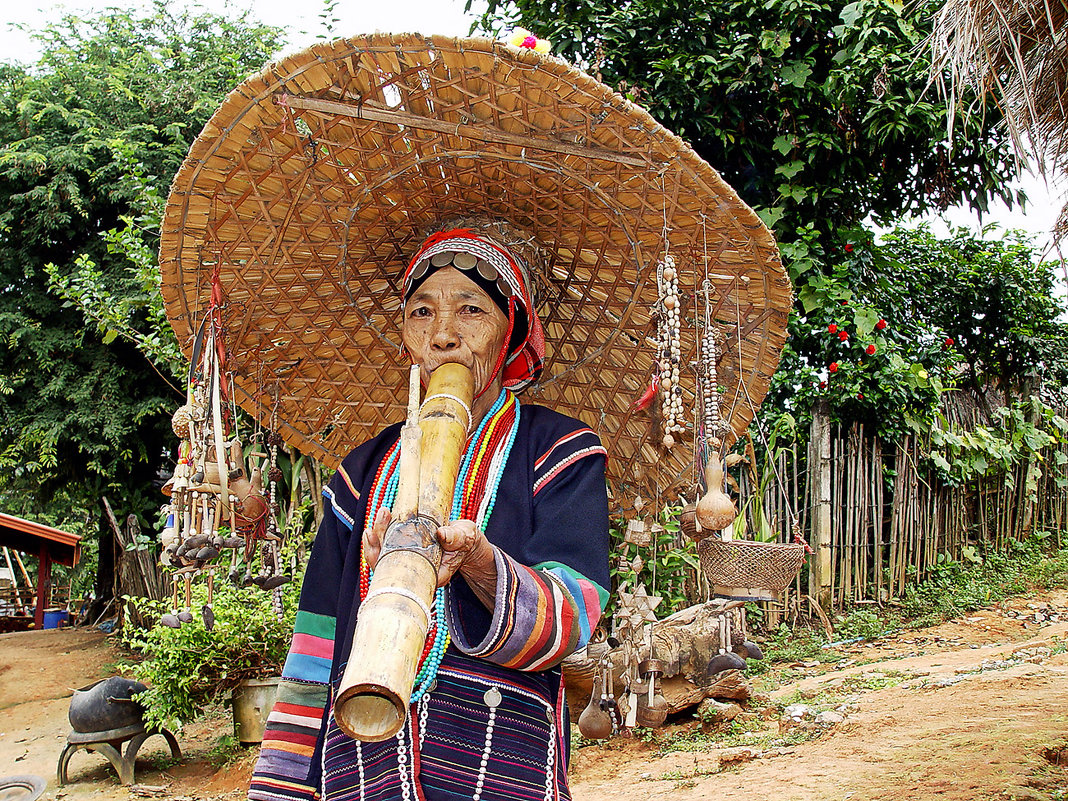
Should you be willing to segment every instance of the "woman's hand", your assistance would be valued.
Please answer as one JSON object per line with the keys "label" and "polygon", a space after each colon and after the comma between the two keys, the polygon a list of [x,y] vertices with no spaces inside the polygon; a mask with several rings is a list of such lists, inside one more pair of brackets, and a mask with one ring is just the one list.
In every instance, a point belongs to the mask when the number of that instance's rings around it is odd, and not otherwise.
{"label": "woman's hand", "polygon": [[[442,559],[437,575],[437,586],[444,586],[457,572],[461,573],[481,602],[492,611],[494,603],[497,575],[494,549],[485,536],[471,520],[458,520],[438,528],[436,533],[437,539],[442,548]],[[370,569],[374,570],[381,554],[383,539],[392,519],[391,511],[384,508],[379,510],[371,527],[364,530],[362,541],[363,554]]]}
{"label": "woman's hand", "polygon": [[386,530],[392,521],[392,515],[390,510],[382,507],[378,512],[370,528],[365,528],[362,537],[362,546],[364,557],[370,569],[374,570],[381,553],[382,544]]}
{"label": "woman's hand", "polygon": [[481,602],[492,611],[494,604],[497,574],[494,550],[483,532],[478,529],[472,520],[458,520],[437,528],[437,539],[442,548],[442,558],[437,577],[437,586],[444,586],[459,571]]}

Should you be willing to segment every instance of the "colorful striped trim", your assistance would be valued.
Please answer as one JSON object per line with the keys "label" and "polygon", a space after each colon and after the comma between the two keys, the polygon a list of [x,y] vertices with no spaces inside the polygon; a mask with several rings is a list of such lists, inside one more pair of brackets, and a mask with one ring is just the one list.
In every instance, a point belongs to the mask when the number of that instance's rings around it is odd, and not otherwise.
{"label": "colorful striped trim", "polygon": [[593,430],[587,427],[576,430],[560,438],[540,457],[536,459],[534,468],[537,472],[541,467],[550,457],[557,448],[565,444],[578,437],[588,434],[595,437],[597,436]]}
{"label": "colorful striped trim", "polygon": [[300,783],[280,781],[261,776],[256,776],[251,783],[248,795],[249,801],[286,801],[319,799],[320,795],[317,789]]}
{"label": "colorful striped trim", "polygon": [[488,632],[479,643],[471,643],[464,635],[459,622],[459,610],[452,594],[447,592],[447,613],[455,644],[463,653],[484,658],[498,665],[524,671],[544,670],[557,664],[586,640],[599,618],[602,605],[596,586],[574,571],[540,570],[523,566],[495,547],[497,574],[496,600]]}
{"label": "colorful striped trim", "polygon": [[335,628],[335,617],[298,610],[295,622],[293,639],[284,668],[276,702],[270,713],[249,793],[251,801],[307,801],[318,797],[318,791],[307,783],[312,771],[312,764],[329,698],[329,686]]}
{"label": "colorful striped trim", "polygon": [[328,486],[323,488],[323,495],[329,502],[332,509],[336,515],[346,527],[349,531],[353,531],[354,519],[349,515],[344,510],[337,501],[331,488]]}
{"label": "colorful striped trim", "polygon": [[545,485],[569,466],[583,458],[592,455],[598,455],[607,456],[607,451],[602,445],[598,444],[599,445],[586,447],[569,455],[556,464],[544,475],[534,483],[533,494],[536,496]]}
{"label": "colorful striped trim", "polygon": [[343,464],[337,468],[336,475],[342,479],[355,500],[359,500],[362,494],[356,489]]}
{"label": "colorful striped trim", "polygon": [[533,566],[533,569],[547,572],[562,582],[578,608],[578,619],[581,630],[577,649],[585,646],[600,619],[609,597],[608,591],[569,566],[558,562],[543,562]]}
{"label": "colorful striped trim", "polygon": [[325,685],[329,684],[336,622],[333,617],[299,610],[296,615],[293,640],[283,669],[282,678]]}

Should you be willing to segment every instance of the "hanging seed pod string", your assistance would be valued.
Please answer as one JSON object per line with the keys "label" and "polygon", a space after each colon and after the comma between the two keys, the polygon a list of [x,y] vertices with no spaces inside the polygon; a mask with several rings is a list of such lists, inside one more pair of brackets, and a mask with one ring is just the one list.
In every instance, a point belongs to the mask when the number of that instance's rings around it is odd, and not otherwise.
{"label": "hanging seed pod string", "polygon": [[[702,443],[708,451],[719,451],[722,445],[721,435],[724,429],[724,423],[720,409],[717,364],[719,355],[716,329],[711,320],[711,301],[710,296],[712,291],[710,282],[706,279],[702,289],[705,303],[704,328],[701,344],[701,377],[700,382],[703,412],[702,426],[703,430]],[[705,453],[702,460],[707,462],[707,453]]]}
{"label": "hanging seed pod string", "polygon": [[[278,486],[283,474],[277,464],[279,447],[283,441],[277,430],[277,410],[279,397],[276,391],[271,419],[270,431],[268,438],[270,466],[268,473],[269,496],[268,494],[269,512],[267,526],[267,535],[270,541],[269,548],[265,543],[265,549],[270,551],[270,555],[264,561],[269,559],[271,575],[278,578],[280,572],[279,567],[278,550],[281,538],[279,534],[278,519],[280,507],[278,501]],[[272,595],[272,607],[279,620],[283,619],[284,613],[282,602],[282,584],[275,584],[270,587]]]}
{"label": "hanging seed pod string", "polygon": [[681,302],[678,289],[678,273],[673,257],[666,252],[657,269],[659,327],[658,338],[658,362],[664,421],[663,445],[670,449],[675,443],[674,434],[684,432],[685,428],[681,422],[683,415],[681,387],[679,382],[681,358]]}
{"label": "hanging seed pod string", "polygon": [[282,441],[281,436],[273,429],[268,436],[270,466],[268,472],[268,498],[270,513],[267,522],[268,535],[278,540],[278,515],[281,509],[277,500],[279,482],[282,477],[282,472],[277,463],[278,459],[278,448]]}

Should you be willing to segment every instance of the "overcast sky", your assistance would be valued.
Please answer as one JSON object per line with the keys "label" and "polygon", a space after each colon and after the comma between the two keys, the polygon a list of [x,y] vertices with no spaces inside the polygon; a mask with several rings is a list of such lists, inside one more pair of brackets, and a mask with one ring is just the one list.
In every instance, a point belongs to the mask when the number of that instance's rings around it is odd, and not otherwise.
{"label": "overcast sky", "polygon": [[[474,17],[464,14],[464,0],[338,0],[334,13],[339,19],[333,30],[339,36],[379,31],[435,33],[450,35],[467,35]],[[31,0],[0,0],[0,60],[32,62],[38,53],[28,33],[12,26],[20,24],[32,28],[41,26],[45,21],[58,19],[63,13],[90,14],[108,7],[136,8],[145,4],[136,0],[72,0],[62,3],[35,2]],[[291,0],[266,0],[227,2],[223,0],[169,0],[172,6],[199,6],[218,12],[254,9],[254,16],[264,22],[284,28],[287,32],[291,51],[310,44],[323,32],[323,24],[319,17],[323,10],[322,0],[306,0],[297,4]],[[1025,175],[1023,185],[1030,199],[1028,211],[995,208],[982,222],[995,221],[1003,227],[1019,228],[1034,234],[1039,247],[1045,247],[1059,208],[1059,190],[1050,191],[1041,180]],[[946,223],[977,229],[981,221],[971,209],[950,209],[942,220],[932,219],[938,229],[943,230]],[[480,9],[485,3],[476,0],[473,8]]]}

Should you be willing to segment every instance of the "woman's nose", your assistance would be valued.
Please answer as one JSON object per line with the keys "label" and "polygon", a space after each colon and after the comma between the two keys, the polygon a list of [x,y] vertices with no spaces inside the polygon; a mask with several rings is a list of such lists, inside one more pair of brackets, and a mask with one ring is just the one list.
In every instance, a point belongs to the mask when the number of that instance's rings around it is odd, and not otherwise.
{"label": "woman's nose", "polygon": [[459,347],[460,341],[458,330],[452,315],[441,315],[436,322],[431,341],[432,347],[439,350],[450,350]]}

